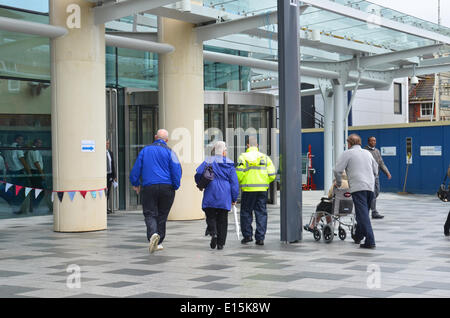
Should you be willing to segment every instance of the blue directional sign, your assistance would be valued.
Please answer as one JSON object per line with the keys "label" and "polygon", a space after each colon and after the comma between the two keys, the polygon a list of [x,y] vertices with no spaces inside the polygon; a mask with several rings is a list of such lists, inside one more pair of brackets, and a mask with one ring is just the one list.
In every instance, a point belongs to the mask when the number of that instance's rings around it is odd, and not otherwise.
{"label": "blue directional sign", "polygon": [[84,152],[95,152],[95,141],[91,140],[82,140],[81,143],[81,151]]}

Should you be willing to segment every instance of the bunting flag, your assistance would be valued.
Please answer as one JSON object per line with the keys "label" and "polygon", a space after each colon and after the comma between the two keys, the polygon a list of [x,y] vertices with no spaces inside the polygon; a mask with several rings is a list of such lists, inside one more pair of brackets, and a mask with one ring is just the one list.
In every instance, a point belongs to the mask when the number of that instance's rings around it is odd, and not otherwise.
{"label": "bunting flag", "polygon": [[35,191],[35,199],[37,199],[39,195],[43,190],[41,189],[34,189]]}
{"label": "bunting flag", "polygon": [[74,198],[76,192],[72,191],[73,192],[68,192],[69,196],[72,202]]}
{"label": "bunting flag", "polygon": [[16,197],[20,191],[23,187],[24,186],[16,185],[15,186],[15,191]]}
{"label": "bunting flag", "polygon": [[7,183],[6,184],[5,191],[6,193],[9,189],[9,188],[13,186],[13,184]]}
{"label": "bunting flag", "polygon": [[88,192],[90,192],[93,199],[97,198],[97,191],[101,199],[104,193],[106,198],[106,192],[107,188],[100,189],[94,190],[82,190],[60,191],[54,191],[52,190],[27,187],[21,185],[17,185],[6,182],[0,180],[0,185],[5,184],[5,192],[8,192],[10,188],[14,186],[14,192],[17,197],[23,188],[25,197],[29,195],[32,190],[34,190],[34,196],[36,200],[42,192],[45,191],[45,194],[51,194],[51,201],[54,202],[55,194],[56,193],[60,202],[62,202],[65,193],[68,193],[71,201],[73,202],[76,192],[79,192],[85,200]]}

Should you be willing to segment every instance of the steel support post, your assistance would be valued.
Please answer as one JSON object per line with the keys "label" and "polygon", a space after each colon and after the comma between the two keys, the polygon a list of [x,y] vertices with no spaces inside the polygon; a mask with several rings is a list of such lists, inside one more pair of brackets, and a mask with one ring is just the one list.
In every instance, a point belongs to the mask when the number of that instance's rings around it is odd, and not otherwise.
{"label": "steel support post", "polygon": [[324,191],[326,195],[332,184],[333,180],[333,115],[334,111],[333,106],[333,93],[328,91],[326,86],[319,84],[321,92],[324,102]]}
{"label": "steel support post", "polygon": [[334,163],[344,151],[345,147],[344,134],[344,128],[345,114],[347,106],[347,103],[344,103],[345,95],[345,87],[343,81],[339,80],[339,84],[338,82],[333,83],[334,97]]}
{"label": "steel support post", "polygon": [[300,87],[299,34],[299,17],[298,0],[277,0],[278,12],[278,46],[279,62],[280,136],[280,166],[281,174],[280,215],[281,241],[290,243],[302,240],[302,173],[301,120]]}

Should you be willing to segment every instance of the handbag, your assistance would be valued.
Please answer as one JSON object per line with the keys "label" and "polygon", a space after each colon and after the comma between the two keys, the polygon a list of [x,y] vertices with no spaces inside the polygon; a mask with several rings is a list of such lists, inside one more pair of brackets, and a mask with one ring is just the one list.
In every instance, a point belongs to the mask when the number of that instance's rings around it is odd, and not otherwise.
{"label": "handbag", "polygon": [[212,165],[206,165],[206,166],[202,174],[200,179],[197,184],[197,188],[198,187],[200,191],[202,191],[208,186],[211,181],[213,181],[215,176]]}
{"label": "handbag", "polygon": [[437,192],[437,195],[440,200],[444,202],[449,202],[450,200],[450,183],[447,187],[446,182],[447,178],[447,174],[446,174],[443,182],[440,186]]}

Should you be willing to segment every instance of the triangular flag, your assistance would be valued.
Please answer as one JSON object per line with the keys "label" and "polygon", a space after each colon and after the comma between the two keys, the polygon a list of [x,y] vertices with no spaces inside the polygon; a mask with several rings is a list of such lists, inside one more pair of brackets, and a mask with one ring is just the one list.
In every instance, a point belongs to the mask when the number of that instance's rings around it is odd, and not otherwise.
{"label": "triangular flag", "polygon": [[51,196],[51,200],[53,203],[54,199],[55,192],[52,192]]}
{"label": "triangular flag", "polygon": [[23,187],[24,186],[16,185],[15,186],[15,191],[16,197],[20,191]]}
{"label": "triangular flag", "polygon": [[68,192],[69,196],[71,200],[72,202],[74,198],[76,192]]}
{"label": "triangular flag", "polygon": [[60,201],[61,202],[62,202],[64,194],[64,193],[62,190],[61,192],[57,192],[58,197]]}
{"label": "triangular flag", "polygon": [[6,182],[5,192],[7,192],[12,185],[13,184],[7,183]]}
{"label": "triangular flag", "polygon": [[98,192],[94,191],[91,191],[92,198],[96,199],[94,198],[96,198],[96,193]]}
{"label": "triangular flag", "polygon": [[80,194],[83,196],[84,200],[87,193],[87,191],[80,191],[79,190]]}
{"label": "triangular flag", "polygon": [[41,189],[34,189],[35,191],[35,199],[37,199],[39,195],[43,190]]}
{"label": "triangular flag", "polygon": [[103,190],[99,190],[101,191],[98,191],[100,198],[102,198],[103,192]]}
{"label": "triangular flag", "polygon": [[28,196],[29,192],[33,189],[31,188],[26,187],[25,190],[25,197]]}

